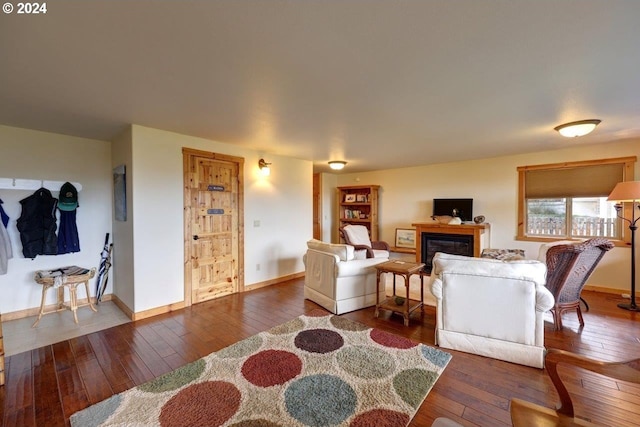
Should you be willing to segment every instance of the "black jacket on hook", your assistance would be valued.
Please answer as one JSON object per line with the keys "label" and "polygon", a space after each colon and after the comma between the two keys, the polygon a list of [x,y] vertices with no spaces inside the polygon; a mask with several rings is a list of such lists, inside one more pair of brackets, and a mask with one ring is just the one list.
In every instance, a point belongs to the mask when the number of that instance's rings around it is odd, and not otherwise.
{"label": "black jacket on hook", "polygon": [[22,208],[21,216],[17,219],[17,227],[19,231],[25,258],[34,258],[38,255],[57,255],[56,216],[56,209],[58,200],[52,196],[51,192],[45,188],[39,188],[35,193],[20,201]]}

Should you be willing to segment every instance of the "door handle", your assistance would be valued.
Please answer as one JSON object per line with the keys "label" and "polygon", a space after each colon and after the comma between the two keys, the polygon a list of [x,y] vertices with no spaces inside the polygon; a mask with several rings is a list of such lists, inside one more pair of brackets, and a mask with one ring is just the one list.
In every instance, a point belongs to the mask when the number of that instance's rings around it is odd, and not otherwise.
{"label": "door handle", "polygon": [[193,238],[193,240],[198,240],[199,238],[199,236],[198,235],[194,235]]}

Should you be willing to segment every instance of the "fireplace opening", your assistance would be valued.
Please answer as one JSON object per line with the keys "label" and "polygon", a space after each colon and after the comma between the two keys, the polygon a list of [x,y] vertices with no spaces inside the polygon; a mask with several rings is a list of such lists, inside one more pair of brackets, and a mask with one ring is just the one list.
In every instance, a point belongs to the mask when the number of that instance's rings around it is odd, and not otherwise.
{"label": "fireplace opening", "polygon": [[432,269],[432,260],[436,252],[441,252],[455,255],[474,256],[474,235],[458,235],[435,233],[421,233],[421,262],[425,264],[425,269],[429,274]]}

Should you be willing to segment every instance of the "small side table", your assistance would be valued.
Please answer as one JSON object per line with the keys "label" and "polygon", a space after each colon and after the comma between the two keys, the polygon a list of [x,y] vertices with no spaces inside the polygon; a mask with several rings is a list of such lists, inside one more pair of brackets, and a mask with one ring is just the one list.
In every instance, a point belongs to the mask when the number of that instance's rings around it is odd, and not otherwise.
{"label": "small side table", "polygon": [[[77,325],[78,320],[76,311],[78,307],[83,307],[88,305],[95,313],[97,310],[92,303],[89,288],[89,280],[94,277],[97,268],[92,268],[91,270],[75,266],[70,266],[54,270],[37,271],[34,277],[35,281],[43,286],[40,311],[37,319],[31,327],[36,327],[43,315],[69,309],[73,312],[74,320]],[[58,289],[57,302],[57,309],[45,312],[44,310],[47,290],[52,287]],[[77,294],[76,289],[79,284],[84,284],[88,303],[79,305],[77,303]],[[68,306],[64,300],[64,289],[66,286],[69,290],[69,296],[70,300]]]}
{"label": "small side table", "polygon": [[[375,267],[377,271],[376,286],[376,302],[375,317],[379,317],[379,310],[384,309],[403,314],[405,327],[409,325],[409,317],[412,312],[419,308],[424,312],[424,300],[423,273],[424,263],[419,263],[400,261],[389,261],[384,263],[378,264]],[[383,273],[389,273],[393,274],[393,296],[382,301],[379,301],[380,283],[380,278]],[[420,301],[410,299],[409,293],[410,287],[410,277],[415,274],[420,274]],[[406,290],[406,297],[396,295],[396,275],[403,276]],[[402,298],[402,302],[398,305],[399,298]]]}

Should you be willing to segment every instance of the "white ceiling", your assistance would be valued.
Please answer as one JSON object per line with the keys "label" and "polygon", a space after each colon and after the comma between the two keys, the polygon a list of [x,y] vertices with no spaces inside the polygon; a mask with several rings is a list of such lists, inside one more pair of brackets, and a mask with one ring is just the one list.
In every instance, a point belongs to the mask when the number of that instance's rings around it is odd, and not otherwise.
{"label": "white ceiling", "polygon": [[[348,160],[347,172],[382,169],[556,149],[575,144],[591,144],[640,136],[640,0],[233,0],[207,1],[49,0],[46,15],[0,14],[0,124],[106,140],[111,139],[132,123],[244,146],[265,153],[312,160],[316,171],[322,171],[330,159]],[[592,118],[603,119],[599,127],[587,137],[569,140],[558,135],[552,127],[564,122]]]}

